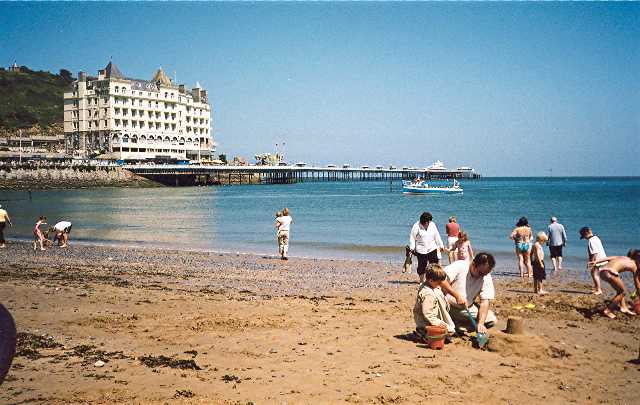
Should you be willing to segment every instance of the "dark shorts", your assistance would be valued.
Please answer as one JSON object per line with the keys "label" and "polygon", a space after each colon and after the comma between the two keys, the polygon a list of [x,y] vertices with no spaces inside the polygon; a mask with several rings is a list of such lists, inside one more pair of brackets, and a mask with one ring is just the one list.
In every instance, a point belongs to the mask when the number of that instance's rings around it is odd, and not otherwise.
{"label": "dark shorts", "polygon": [[533,272],[533,276],[534,280],[539,280],[539,281],[547,279],[546,278],[546,273],[544,263],[544,261],[541,267],[536,260],[532,264]]}
{"label": "dark shorts", "polygon": [[440,263],[437,254],[437,249],[433,251],[426,254],[415,253],[418,259],[417,272],[420,275],[425,273],[427,265],[431,263]]}
{"label": "dark shorts", "polygon": [[557,246],[549,246],[550,256],[552,258],[562,257],[562,254],[563,246],[561,245]]}
{"label": "dark shorts", "polygon": [[3,233],[6,223],[4,222],[0,222],[0,243],[4,244],[5,242]]}

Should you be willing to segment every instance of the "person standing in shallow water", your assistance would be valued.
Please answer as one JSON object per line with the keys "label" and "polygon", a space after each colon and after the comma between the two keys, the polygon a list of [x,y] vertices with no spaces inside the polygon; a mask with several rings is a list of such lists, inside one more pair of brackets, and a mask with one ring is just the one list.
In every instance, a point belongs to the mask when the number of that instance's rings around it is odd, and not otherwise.
{"label": "person standing in shallow water", "polygon": [[282,212],[283,215],[277,218],[275,224],[277,230],[279,247],[279,253],[282,260],[288,260],[289,237],[290,233],[290,226],[293,221],[291,215],[290,217],[288,208],[284,208]]}
{"label": "person standing in shallow water", "polygon": [[533,271],[530,258],[530,254],[531,242],[533,238],[532,232],[526,217],[521,217],[518,221],[510,236],[510,237],[515,243],[515,252],[517,263],[521,277],[525,277],[525,270],[528,277],[533,277]]}
{"label": "person standing in shallow water", "polygon": [[278,252],[280,251],[278,233],[278,219],[282,216],[282,212],[281,211],[277,211],[275,214],[275,224],[276,232],[275,230],[276,236],[276,241],[278,245]]}
{"label": "person standing in shallow water", "polygon": [[567,238],[564,226],[557,222],[557,217],[551,217],[551,222],[547,229],[548,241],[548,245],[552,262],[553,263],[554,271],[562,270],[562,262],[563,258],[562,251],[566,243]]}

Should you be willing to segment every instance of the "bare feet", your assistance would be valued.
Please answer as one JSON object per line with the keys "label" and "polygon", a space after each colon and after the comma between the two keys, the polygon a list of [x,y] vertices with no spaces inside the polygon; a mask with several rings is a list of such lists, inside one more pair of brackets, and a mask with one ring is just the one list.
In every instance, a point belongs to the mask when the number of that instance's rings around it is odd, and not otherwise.
{"label": "bare feet", "polygon": [[636,313],[632,311],[627,308],[622,308],[621,307],[620,312],[630,315],[635,316],[636,314]]}
{"label": "bare feet", "polygon": [[616,317],[613,313],[609,308],[605,308],[603,311],[603,314],[611,319],[615,319]]}
{"label": "bare feet", "polygon": [[592,290],[592,294],[595,295],[601,295],[602,293],[602,291],[600,290]]}
{"label": "bare feet", "polygon": [[540,295],[545,295],[549,294],[549,292],[545,290],[539,290],[538,293]]}

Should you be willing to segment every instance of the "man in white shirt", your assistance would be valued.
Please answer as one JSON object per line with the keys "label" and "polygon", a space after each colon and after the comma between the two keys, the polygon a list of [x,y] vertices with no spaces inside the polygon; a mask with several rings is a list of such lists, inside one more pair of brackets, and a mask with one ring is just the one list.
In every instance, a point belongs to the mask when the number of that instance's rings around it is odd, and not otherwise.
{"label": "man in white shirt", "polygon": [[587,239],[588,243],[587,248],[588,259],[587,268],[590,269],[591,275],[594,282],[594,288],[591,292],[595,295],[600,295],[602,294],[600,278],[600,271],[603,266],[606,265],[606,262],[595,264],[599,261],[607,257],[600,239],[598,236],[594,235],[591,228],[585,226],[580,229],[580,239]]}
{"label": "man in white shirt", "polygon": [[424,275],[428,264],[433,263],[439,263],[438,253],[445,248],[436,225],[432,221],[432,215],[428,212],[423,212],[420,217],[420,220],[415,223],[412,228],[410,234],[409,248],[418,258],[417,272],[420,278],[421,283],[425,282]]}
{"label": "man in white shirt", "polygon": [[[495,291],[492,279],[490,274],[495,266],[495,259],[490,253],[478,253],[471,262],[464,260],[457,261],[444,268],[447,275],[447,280],[441,283],[441,287],[450,305],[450,314],[457,326],[470,323],[467,311],[477,320],[477,333],[487,333],[487,327],[492,327],[497,321],[495,314],[489,309],[491,300],[495,300]],[[479,307],[473,304],[478,296],[480,300]]]}
{"label": "man in white shirt", "polygon": [[288,252],[289,238],[290,226],[292,222],[292,218],[289,214],[288,208],[284,208],[282,216],[276,218],[276,224],[275,224],[278,234],[279,251],[282,260],[288,260],[287,256]]}
{"label": "man in white shirt", "polygon": [[55,233],[54,242],[57,238],[60,248],[64,248],[68,247],[69,235],[72,227],[72,223],[68,221],[60,221],[54,225],[54,229]]}

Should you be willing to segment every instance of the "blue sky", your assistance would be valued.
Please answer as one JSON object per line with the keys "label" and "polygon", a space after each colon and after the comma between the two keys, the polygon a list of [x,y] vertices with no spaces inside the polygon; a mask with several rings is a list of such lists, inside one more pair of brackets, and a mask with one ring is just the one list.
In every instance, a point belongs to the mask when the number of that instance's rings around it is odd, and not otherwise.
{"label": "blue sky", "polygon": [[487,175],[640,175],[640,3],[149,3],[5,3],[0,3],[0,65],[9,65],[15,60],[34,69],[57,72],[60,68],[93,73],[107,64],[110,56],[126,76],[150,79],[158,66],[190,87],[198,80],[209,92],[213,109],[214,134],[221,153],[251,157],[256,153],[273,151],[276,143],[286,142],[286,159],[311,163],[392,164],[425,167],[440,158],[448,166],[471,165]]}

